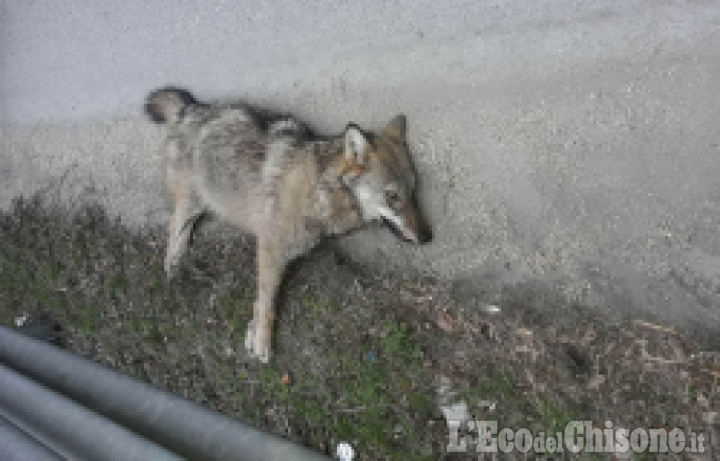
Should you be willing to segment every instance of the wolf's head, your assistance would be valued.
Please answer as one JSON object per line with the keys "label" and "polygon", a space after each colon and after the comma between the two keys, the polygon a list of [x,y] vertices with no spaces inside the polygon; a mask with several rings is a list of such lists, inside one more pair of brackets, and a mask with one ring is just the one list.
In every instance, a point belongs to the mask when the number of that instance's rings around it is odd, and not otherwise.
{"label": "wolf's head", "polygon": [[432,234],[418,207],[415,196],[416,176],[410,157],[406,141],[406,117],[400,114],[388,124],[380,135],[366,134],[353,124],[349,124],[344,135],[344,152],[347,164],[343,180],[356,199],[366,221],[381,219],[395,235],[406,241],[421,244],[429,242],[432,238]]}

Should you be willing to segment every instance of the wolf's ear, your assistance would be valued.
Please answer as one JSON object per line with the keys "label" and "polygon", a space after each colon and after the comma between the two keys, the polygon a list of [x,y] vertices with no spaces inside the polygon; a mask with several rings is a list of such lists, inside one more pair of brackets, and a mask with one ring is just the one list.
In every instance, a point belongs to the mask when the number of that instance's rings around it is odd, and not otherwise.
{"label": "wolf's ear", "polygon": [[348,163],[360,165],[364,164],[369,150],[369,142],[357,125],[350,123],[347,127],[345,133],[345,156]]}
{"label": "wolf's ear", "polygon": [[383,132],[383,136],[396,142],[401,143],[405,142],[406,138],[407,128],[407,123],[405,115],[399,114],[388,123]]}

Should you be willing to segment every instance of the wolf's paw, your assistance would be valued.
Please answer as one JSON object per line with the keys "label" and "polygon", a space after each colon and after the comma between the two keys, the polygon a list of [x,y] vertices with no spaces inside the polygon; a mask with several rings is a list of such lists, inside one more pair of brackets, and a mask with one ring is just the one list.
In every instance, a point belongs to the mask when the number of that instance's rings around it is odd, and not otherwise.
{"label": "wolf's paw", "polygon": [[172,280],[174,278],[179,274],[180,260],[180,253],[176,251],[168,251],[165,258],[164,263],[164,269],[168,280]]}
{"label": "wolf's paw", "polygon": [[255,330],[254,325],[254,320],[249,322],[247,329],[245,340],[245,347],[249,352],[252,351],[254,338],[255,335],[254,330]]}
{"label": "wolf's paw", "polygon": [[270,359],[270,346],[269,335],[263,333],[262,329],[256,329],[253,321],[252,320],[248,326],[245,341],[245,347],[251,357],[258,358],[263,363],[268,363]]}
{"label": "wolf's paw", "polygon": [[175,278],[179,272],[179,268],[178,261],[173,259],[166,259],[164,264],[164,268],[166,275],[167,280],[171,280]]}

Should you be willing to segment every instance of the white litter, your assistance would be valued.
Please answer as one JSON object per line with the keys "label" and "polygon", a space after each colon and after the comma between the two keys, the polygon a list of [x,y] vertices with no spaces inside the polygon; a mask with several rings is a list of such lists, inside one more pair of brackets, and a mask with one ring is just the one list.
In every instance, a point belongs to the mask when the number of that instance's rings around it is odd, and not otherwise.
{"label": "white litter", "polygon": [[451,405],[441,406],[441,410],[444,416],[447,421],[459,421],[462,425],[470,419],[468,411],[468,407],[466,401],[461,401]]}
{"label": "white litter", "polygon": [[342,442],[337,445],[335,457],[341,461],[352,461],[354,457],[354,451],[352,447],[348,442]]}
{"label": "white litter", "polygon": [[20,317],[16,317],[15,319],[15,323],[16,327],[22,327],[27,321],[28,317],[26,316],[22,316]]}
{"label": "white litter", "polygon": [[454,399],[457,393],[452,390],[452,385],[450,379],[445,376],[440,376],[440,384],[437,393],[440,408],[444,416],[447,421],[459,421],[462,425],[470,419],[467,403],[463,400],[457,401],[455,403],[451,403],[452,399]]}

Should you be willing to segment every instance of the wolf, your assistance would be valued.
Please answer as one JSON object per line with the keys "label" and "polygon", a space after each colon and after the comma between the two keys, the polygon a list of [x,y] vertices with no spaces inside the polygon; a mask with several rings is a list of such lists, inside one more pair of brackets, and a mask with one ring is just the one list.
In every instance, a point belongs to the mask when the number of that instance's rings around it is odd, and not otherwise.
{"label": "wolf", "polygon": [[245,341],[248,352],[266,364],[270,359],[276,295],[287,265],[316,246],[324,237],[346,233],[371,221],[382,220],[399,239],[417,244],[429,243],[432,238],[431,230],[420,211],[415,197],[416,177],[406,139],[406,118],[401,114],[392,119],[378,135],[366,131],[350,122],[340,136],[316,137],[305,125],[292,116],[280,115],[240,102],[201,102],[185,89],[166,87],[149,93],[144,110],[151,120],[166,127],[162,148],[167,170],[167,184],[174,201],[174,210],[169,223],[165,270],[169,278],[173,277],[198,220],[208,212],[255,236],[257,240],[257,294]]}

